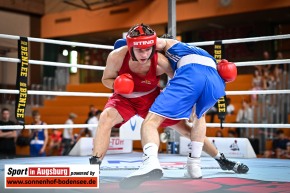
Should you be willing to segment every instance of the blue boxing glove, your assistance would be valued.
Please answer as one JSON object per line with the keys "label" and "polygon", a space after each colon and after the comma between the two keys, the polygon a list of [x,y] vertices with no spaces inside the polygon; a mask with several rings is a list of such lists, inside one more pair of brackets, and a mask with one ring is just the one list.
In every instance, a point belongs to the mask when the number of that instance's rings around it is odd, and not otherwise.
{"label": "blue boxing glove", "polygon": [[119,39],[115,41],[114,46],[114,50],[127,45],[126,40],[127,39]]}

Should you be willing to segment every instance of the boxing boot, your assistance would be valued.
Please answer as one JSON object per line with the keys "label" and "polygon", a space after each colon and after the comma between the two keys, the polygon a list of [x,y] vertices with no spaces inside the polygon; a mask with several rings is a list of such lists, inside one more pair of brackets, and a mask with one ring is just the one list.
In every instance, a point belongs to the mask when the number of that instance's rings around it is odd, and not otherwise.
{"label": "boxing boot", "polygon": [[184,175],[186,177],[194,179],[201,179],[202,177],[201,166],[201,162],[200,158],[192,158],[190,153],[188,158],[187,156],[187,161],[186,168],[187,170]]}
{"label": "boxing boot", "polygon": [[235,172],[236,173],[243,174],[248,172],[249,170],[248,166],[242,163],[238,162],[231,161],[226,158],[223,153],[221,153],[221,157],[218,159],[215,160],[219,163],[219,164],[222,170],[231,170]]}
{"label": "boxing boot", "polygon": [[163,176],[163,171],[160,165],[160,163],[157,157],[155,156],[149,156],[143,155],[143,160],[142,164],[137,171],[134,172],[123,179],[119,184],[122,189],[132,189],[137,187],[141,184],[146,181],[158,180],[159,179]]}

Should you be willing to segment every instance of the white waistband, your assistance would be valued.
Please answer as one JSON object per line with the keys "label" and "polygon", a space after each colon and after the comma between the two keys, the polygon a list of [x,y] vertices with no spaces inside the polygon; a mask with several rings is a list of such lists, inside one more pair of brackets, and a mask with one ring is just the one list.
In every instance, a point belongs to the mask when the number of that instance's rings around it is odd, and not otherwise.
{"label": "white waistband", "polygon": [[179,68],[185,65],[194,63],[197,64],[208,66],[213,68],[216,69],[216,64],[213,59],[212,59],[208,57],[203,56],[195,54],[189,54],[191,55],[187,55],[183,57],[179,60],[177,64],[177,68]]}
{"label": "white waistband", "polygon": [[33,139],[35,140],[31,140],[30,144],[44,144],[44,140],[37,140]]}
{"label": "white waistband", "polygon": [[159,88],[157,87],[153,88],[152,90],[145,92],[134,92],[130,94],[119,94],[122,96],[126,98],[136,98],[144,96],[151,93],[151,92],[155,91],[155,89]]}

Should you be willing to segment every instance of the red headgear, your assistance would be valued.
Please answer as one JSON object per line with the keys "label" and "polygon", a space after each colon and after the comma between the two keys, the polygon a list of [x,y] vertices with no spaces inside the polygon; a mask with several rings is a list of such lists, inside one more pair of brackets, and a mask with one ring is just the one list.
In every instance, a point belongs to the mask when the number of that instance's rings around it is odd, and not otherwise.
{"label": "red headgear", "polygon": [[148,26],[143,24],[140,25],[138,24],[134,26],[129,30],[127,35],[126,38],[128,49],[131,56],[134,61],[137,61],[133,51],[133,47],[144,49],[151,47],[153,47],[152,53],[150,56],[151,59],[155,51],[157,38],[155,31]]}

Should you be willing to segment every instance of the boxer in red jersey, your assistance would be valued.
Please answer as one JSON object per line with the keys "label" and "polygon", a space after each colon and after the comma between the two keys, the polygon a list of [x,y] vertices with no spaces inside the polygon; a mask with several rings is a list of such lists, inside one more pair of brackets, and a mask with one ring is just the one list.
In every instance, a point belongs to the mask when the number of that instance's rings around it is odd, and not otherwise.
{"label": "boxer in red jersey", "polygon": [[[136,114],[144,118],[147,114],[149,109],[160,92],[158,84],[161,75],[165,73],[172,78],[173,72],[167,58],[162,54],[155,52],[156,36],[155,32],[146,26],[144,25],[137,25],[130,29],[127,38],[128,47],[124,46],[111,52],[108,57],[105,70],[104,71],[102,81],[105,86],[114,90],[114,94],[109,99],[100,118],[99,123],[94,141],[93,155],[90,159],[90,164],[100,164],[108,148],[111,131],[112,126],[123,124]],[[161,127],[170,126],[189,139],[191,127],[186,121],[174,120],[165,120]],[[211,156],[217,159],[217,155],[221,156],[208,139],[205,139],[203,150]],[[229,170],[227,165],[231,164],[231,169],[236,163],[228,160],[222,155],[222,162],[218,161],[223,170]],[[143,36],[138,35],[134,36],[135,30]]]}
{"label": "boxer in red jersey", "polygon": [[[105,86],[114,90],[113,96],[110,97],[100,117],[99,123],[94,141],[93,155],[98,157],[101,160],[104,156],[108,148],[111,130],[114,126],[122,124],[129,120],[132,117],[137,114],[141,117],[145,118],[149,109],[157,96],[160,94],[160,88],[158,85],[161,75],[165,73],[173,77],[173,72],[165,56],[155,51],[156,35],[154,31],[146,31],[146,33],[153,33],[146,36],[148,44],[142,45],[138,48],[134,47],[134,51],[125,46],[119,49],[112,51],[107,58],[106,67],[103,74],[102,81]],[[173,125],[179,121],[169,120],[163,124]],[[131,79],[134,83],[133,93],[131,87],[128,83]]]}

